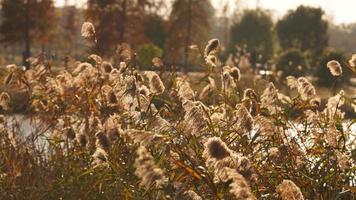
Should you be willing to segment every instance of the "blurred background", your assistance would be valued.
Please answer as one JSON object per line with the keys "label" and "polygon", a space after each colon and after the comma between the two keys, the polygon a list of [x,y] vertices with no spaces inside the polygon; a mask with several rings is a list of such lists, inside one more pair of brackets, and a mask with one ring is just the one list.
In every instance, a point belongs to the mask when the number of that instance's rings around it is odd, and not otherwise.
{"label": "blurred background", "polygon": [[[0,67],[12,63],[19,65],[27,65],[26,60],[32,56],[46,55],[52,62],[53,67],[63,67],[73,60],[84,61],[90,53],[95,53],[116,64],[115,55],[119,46],[124,43],[128,43],[135,54],[138,68],[144,70],[152,68],[152,58],[160,57],[167,66],[175,66],[187,72],[202,71],[204,63],[202,52],[208,40],[217,37],[221,43],[220,58],[223,64],[238,65],[243,71],[265,76],[273,73],[281,77],[291,75],[312,77],[319,86],[331,87],[335,82],[325,66],[327,61],[333,59],[337,60],[343,65],[347,65],[347,60],[356,50],[356,14],[354,10],[356,2],[347,0],[295,0],[291,1],[271,0],[0,0]],[[94,23],[98,43],[94,45],[84,40],[80,34],[81,24],[86,21]],[[352,87],[352,78],[345,67],[346,72],[339,82]]]}

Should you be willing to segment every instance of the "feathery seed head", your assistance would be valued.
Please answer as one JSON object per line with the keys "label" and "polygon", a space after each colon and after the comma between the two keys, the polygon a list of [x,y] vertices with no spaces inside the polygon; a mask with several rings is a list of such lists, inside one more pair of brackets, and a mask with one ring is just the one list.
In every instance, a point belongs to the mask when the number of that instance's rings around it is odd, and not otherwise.
{"label": "feathery seed head", "polygon": [[94,37],[95,35],[95,30],[94,25],[90,22],[84,22],[82,26],[81,33],[83,38],[84,37],[86,39],[90,39]]}
{"label": "feathery seed head", "polygon": [[250,99],[254,99],[257,100],[257,95],[253,89],[249,88],[248,88],[244,90],[243,99],[244,100]]}
{"label": "feathery seed head", "polygon": [[76,139],[75,138],[76,134],[73,128],[71,126],[69,127],[68,127],[64,129],[66,137],[70,140]]}
{"label": "feathery seed head", "polygon": [[212,54],[216,53],[220,45],[220,43],[218,39],[210,39],[212,40],[208,41],[208,43],[206,47],[204,52],[204,56],[207,57],[211,54]]}
{"label": "feathery seed head", "polygon": [[218,64],[218,60],[215,55],[208,55],[205,59],[206,63],[211,66],[214,67],[216,67]]}
{"label": "feathery seed head", "polygon": [[163,93],[165,89],[165,87],[161,79],[157,73],[153,72],[147,72],[144,74],[148,77],[149,81],[150,88],[151,92],[157,95],[159,95]]}
{"label": "feathery seed head", "polygon": [[230,150],[224,142],[218,137],[211,137],[213,138],[209,138],[207,142],[203,145],[205,146],[204,152],[204,156],[208,159],[215,159],[219,160],[224,158],[228,156],[230,156]]}
{"label": "feathery seed head", "polygon": [[300,189],[293,181],[289,180],[283,180],[283,182],[277,186],[276,191],[280,196],[282,199],[283,200],[304,200],[304,198],[300,190]]}
{"label": "feathery seed head", "polygon": [[4,110],[9,110],[10,106],[11,99],[9,94],[6,92],[2,92],[0,95],[0,107]]}
{"label": "feathery seed head", "polygon": [[316,108],[320,107],[321,105],[321,99],[318,97],[314,97],[316,98],[312,98],[310,101],[310,105]]}
{"label": "feathery seed head", "polygon": [[327,64],[327,67],[332,75],[335,76],[339,76],[341,75],[343,71],[342,72],[342,68],[339,62],[335,60],[331,60],[333,61],[329,61]]}
{"label": "feathery seed head", "polygon": [[101,65],[102,63],[102,58],[99,56],[95,54],[91,54],[88,58],[89,59],[91,59],[95,61],[97,65]]}
{"label": "feathery seed head", "polygon": [[194,99],[195,95],[195,93],[192,89],[189,82],[186,78],[181,77],[177,77],[176,80],[176,84],[178,91],[178,96],[183,100],[190,100]]}
{"label": "feathery seed head", "polygon": [[107,136],[104,132],[100,131],[95,134],[96,140],[96,146],[97,148],[101,148],[107,150],[109,149],[111,145],[109,140]]}
{"label": "feathery seed head", "polygon": [[297,78],[296,78],[293,76],[287,76],[286,78],[288,87],[291,89],[297,89],[298,87],[298,82]]}
{"label": "feathery seed head", "polygon": [[279,149],[277,147],[273,147],[269,149],[268,152],[269,156],[273,159],[275,159],[279,157]]}
{"label": "feathery seed head", "polygon": [[110,73],[111,72],[113,68],[112,64],[106,61],[105,61],[101,63],[101,71],[105,73]]}
{"label": "feathery seed head", "polygon": [[188,190],[184,191],[181,191],[177,193],[177,195],[174,200],[203,200],[199,195],[192,190]]}
{"label": "feathery seed head", "polygon": [[237,67],[233,67],[230,72],[230,74],[234,79],[236,82],[240,81],[240,77],[241,77],[240,71]]}
{"label": "feathery seed head", "polygon": [[152,60],[153,66],[157,67],[158,68],[162,67],[163,65],[163,63],[161,59],[157,57],[154,57]]}
{"label": "feathery seed head", "polygon": [[11,73],[11,72],[15,72],[17,68],[17,65],[13,64],[8,65],[6,67],[7,71]]}
{"label": "feathery seed head", "polygon": [[106,164],[108,160],[108,155],[107,153],[104,149],[100,148],[96,148],[96,149],[92,157],[93,157],[94,160],[93,161],[96,166]]}
{"label": "feathery seed head", "polygon": [[74,75],[76,75],[80,73],[89,68],[93,68],[93,66],[89,63],[85,62],[83,63],[79,63],[77,67],[73,72]]}
{"label": "feathery seed head", "polygon": [[298,88],[297,88],[300,95],[303,100],[307,100],[315,97],[316,93],[316,91],[313,85],[304,77],[300,77],[297,79],[298,83]]}
{"label": "feathery seed head", "polygon": [[89,139],[88,141],[88,136],[85,134],[81,133],[77,135],[77,140],[82,147],[86,147],[88,143]]}
{"label": "feathery seed head", "polygon": [[356,67],[356,54],[353,54],[350,60],[348,61],[350,66],[352,67]]}
{"label": "feathery seed head", "polygon": [[147,189],[153,185],[154,185],[156,189],[161,187],[165,184],[167,180],[165,176],[164,175],[163,170],[157,167],[152,156],[147,150],[144,146],[140,146],[137,150],[137,154],[138,156],[135,161],[134,166],[136,168],[135,173],[135,175],[141,179],[140,185],[141,187],[145,187]]}
{"label": "feathery seed head", "polygon": [[338,165],[341,170],[345,170],[349,168],[350,166],[350,157],[348,155],[337,150],[336,153],[337,161]]}
{"label": "feathery seed head", "polygon": [[256,198],[253,194],[251,190],[249,185],[244,177],[235,170],[234,170],[230,168],[226,168],[227,175],[230,180],[232,180],[232,182],[230,184],[230,193],[235,194],[233,195],[237,198],[236,199],[252,200],[256,200]]}
{"label": "feathery seed head", "polygon": [[236,114],[237,120],[236,122],[239,126],[240,130],[242,130],[246,132],[248,132],[252,130],[253,123],[253,119],[251,115],[247,109],[243,104],[240,104],[236,105]]}

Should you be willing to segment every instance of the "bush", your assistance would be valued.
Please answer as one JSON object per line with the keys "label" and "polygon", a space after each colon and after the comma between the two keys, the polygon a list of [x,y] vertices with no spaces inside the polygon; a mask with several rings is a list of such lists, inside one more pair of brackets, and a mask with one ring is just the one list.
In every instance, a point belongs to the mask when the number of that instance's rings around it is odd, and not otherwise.
{"label": "bush", "polygon": [[[335,84],[345,84],[349,83],[351,73],[349,69],[345,66],[347,66],[347,61],[346,57],[342,52],[338,51],[325,51],[322,55],[320,59],[317,63],[317,65],[315,69],[314,70],[314,76],[318,78],[317,83],[318,84],[322,86],[326,86],[327,87],[332,86]],[[327,67],[327,63],[332,60],[334,60],[338,61],[341,65],[343,69],[343,75],[339,77],[333,77]]]}
{"label": "bush", "polygon": [[138,62],[141,70],[142,69],[150,69],[152,65],[152,59],[155,57],[159,57],[160,59],[163,55],[163,50],[160,48],[152,44],[145,44],[138,47]]}
{"label": "bush", "polygon": [[283,75],[284,77],[289,76],[300,76],[304,75],[307,68],[308,68],[308,64],[304,55],[300,50],[296,49],[289,49],[281,54],[277,60],[276,66],[278,70],[279,70],[283,71]]}

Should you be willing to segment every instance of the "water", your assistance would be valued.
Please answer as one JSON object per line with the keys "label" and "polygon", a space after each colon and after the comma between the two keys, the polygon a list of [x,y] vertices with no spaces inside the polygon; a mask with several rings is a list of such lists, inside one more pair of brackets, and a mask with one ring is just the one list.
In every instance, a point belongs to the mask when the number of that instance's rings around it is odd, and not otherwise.
{"label": "water", "polygon": [[[14,115],[13,115],[6,117],[6,122],[7,120],[8,127],[12,127],[12,125],[16,125],[16,132],[21,134],[21,137],[24,138],[31,135],[31,133],[36,133],[40,131],[43,131],[43,126],[42,128],[37,120],[28,118],[21,114],[16,114]],[[353,136],[354,138],[356,135],[356,123],[352,125],[350,129]],[[348,122],[344,124],[345,129],[348,126],[349,122]],[[291,131],[293,131],[292,128]]]}

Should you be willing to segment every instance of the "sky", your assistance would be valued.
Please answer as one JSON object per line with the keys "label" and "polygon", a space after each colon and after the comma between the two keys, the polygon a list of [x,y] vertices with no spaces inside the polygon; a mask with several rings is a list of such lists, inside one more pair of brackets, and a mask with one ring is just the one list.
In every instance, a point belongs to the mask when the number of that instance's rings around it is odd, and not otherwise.
{"label": "sky", "polygon": [[[239,5],[245,8],[256,8],[257,5],[262,8],[267,9],[273,11],[276,18],[283,16],[288,10],[293,9],[302,4],[305,5],[320,7],[324,9],[327,15],[327,18],[338,24],[343,23],[351,23],[356,22],[356,14],[355,10],[356,6],[356,0],[212,0],[213,6],[218,9],[226,2],[229,4],[230,14],[236,7],[236,2],[239,1]],[[69,4],[74,4],[81,5],[85,4],[85,0],[67,0]],[[56,0],[56,3],[58,6],[63,5],[65,0]],[[166,1],[172,1],[168,0]]]}

